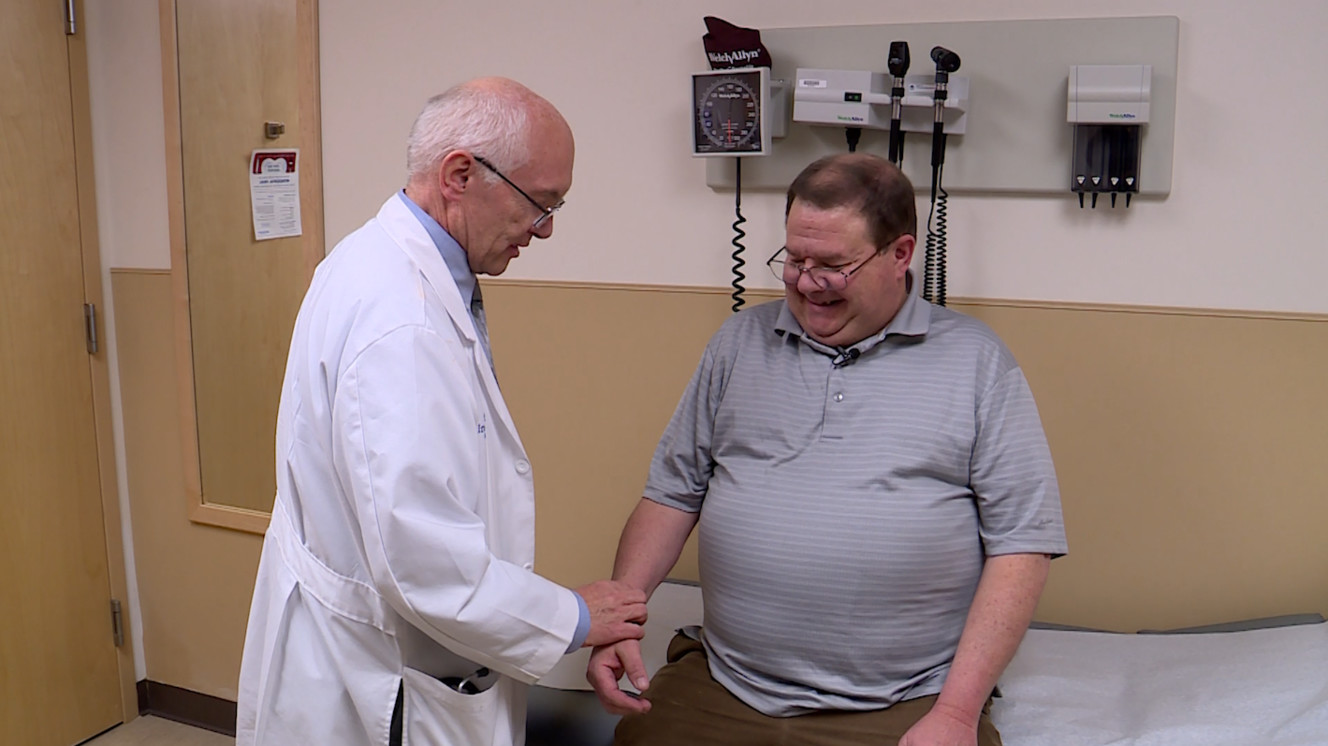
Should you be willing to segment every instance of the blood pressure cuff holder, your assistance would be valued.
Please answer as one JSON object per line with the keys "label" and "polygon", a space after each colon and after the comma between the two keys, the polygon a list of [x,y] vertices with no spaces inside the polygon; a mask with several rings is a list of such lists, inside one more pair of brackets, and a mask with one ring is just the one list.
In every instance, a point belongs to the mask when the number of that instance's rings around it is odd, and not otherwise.
{"label": "blood pressure cuff holder", "polygon": [[703,18],[709,32],[701,37],[711,68],[715,70],[748,67],[772,67],[771,55],[761,42],[759,30],[740,27],[713,16],[707,16]]}

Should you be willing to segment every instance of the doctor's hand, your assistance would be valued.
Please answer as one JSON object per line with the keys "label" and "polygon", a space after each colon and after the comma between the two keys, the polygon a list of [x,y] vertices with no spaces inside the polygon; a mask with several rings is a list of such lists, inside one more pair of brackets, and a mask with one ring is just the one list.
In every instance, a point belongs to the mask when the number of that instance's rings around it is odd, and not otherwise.
{"label": "doctor's hand", "polygon": [[647,617],[646,597],[643,591],[617,581],[602,580],[574,589],[586,602],[591,618],[591,627],[584,644],[587,648],[610,644],[627,639],[641,639],[644,635],[643,625]]}
{"label": "doctor's hand", "polygon": [[602,705],[608,713],[619,715],[643,713],[650,711],[651,703],[646,699],[637,697],[620,689],[617,682],[625,673],[639,690],[644,691],[649,687],[649,683],[638,640],[624,640],[613,645],[595,648],[590,657],[587,672],[587,680],[593,687]]}

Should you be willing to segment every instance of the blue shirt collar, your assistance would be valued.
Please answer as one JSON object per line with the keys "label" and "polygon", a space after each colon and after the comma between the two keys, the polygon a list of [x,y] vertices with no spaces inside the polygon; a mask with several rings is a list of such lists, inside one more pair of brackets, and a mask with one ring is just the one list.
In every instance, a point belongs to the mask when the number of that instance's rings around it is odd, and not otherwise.
{"label": "blue shirt collar", "polygon": [[445,262],[468,308],[473,301],[478,285],[476,276],[469,267],[466,252],[457,242],[438,222],[407,196],[404,189],[399,192],[400,199],[425,228]]}

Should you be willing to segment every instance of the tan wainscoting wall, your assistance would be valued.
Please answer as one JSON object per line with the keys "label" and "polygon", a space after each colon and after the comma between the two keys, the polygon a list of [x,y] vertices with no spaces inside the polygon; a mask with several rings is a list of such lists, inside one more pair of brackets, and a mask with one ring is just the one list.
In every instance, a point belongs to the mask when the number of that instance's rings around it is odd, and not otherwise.
{"label": "tan wainscoting wall", "polygon": [[[1071,554],[1056,561],[1037,616],[1046,621],[1124,630],[1191,625],[1289,613],[1328,611],[1328,319],[1125,307],[1098,307],[982,301],[950,304],[991,324],[1019,358],[1037,398],[1061,483]],[[653,449],[711,333],[728,314],[731,300],[722,290],[564,285],[486,280],[486,309],[500,382],[534,465],[539,505],[537,567],[556,581],[575,584],[609,573],[620,527],[639,497]],[[695,547],[688,547],[673,575],[696,579]],[[771,293],[748,293],[751,303],[775,298]]]}
{"label": "tan wainscoting wall", "polygon": [[112,270],[112,286],[133,541],[148,680],[234,701],[246,622],[262,540],[260,535],[190,522],[191,501],[186,492],[182,451],[171,276],[169,271]]}
{"label": "tan wainscoting wall", "polygon": [[[983,301],[951,304],[992,324],[1019,357],[1039,402],[1061,483],[1072,554],[1056,561],[1038,616],[1045,621],[1127,630],[1188,625],[1279,614],[1328,611],[1328,388],[1323,385],[1328,358],[1328,319]],[[730,299],[722,289],[557,284],[485,280],[485,298],[499,380],[534,464],[539,505],[537,569],[560,583],[577,585],[609,574],[620,528],[641,494],[651,453],[711,333],[729,313]],[[190,523],[181,466],[169,273],[115,269],[112,274],[134,539],[149,680],[234,700],[244,629],[261,539],[257,535]],[[695,547],[689,545],[673,576],[696,579]],[[749,303],[774,298],[769,292],[748,292]]]}

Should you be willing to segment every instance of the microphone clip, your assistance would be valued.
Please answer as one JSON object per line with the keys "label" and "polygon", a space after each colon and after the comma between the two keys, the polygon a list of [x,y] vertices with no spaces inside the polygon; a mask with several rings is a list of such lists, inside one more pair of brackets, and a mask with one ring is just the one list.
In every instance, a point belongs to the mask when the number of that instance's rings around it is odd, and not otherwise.
{"label": "microphone clip", "polygon": [[861,353],[857,348],[838,348],[838,354],[832,360],[832,366],[835,368],[841,368],[851,364],[857,360]]}

